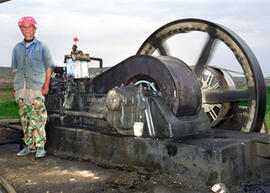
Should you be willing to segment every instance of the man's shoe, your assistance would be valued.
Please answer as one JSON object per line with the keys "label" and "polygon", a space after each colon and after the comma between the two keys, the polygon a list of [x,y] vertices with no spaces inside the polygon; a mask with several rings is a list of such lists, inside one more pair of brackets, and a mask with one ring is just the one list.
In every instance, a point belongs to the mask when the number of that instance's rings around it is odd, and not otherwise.
{"label": "man's shoe", "polygon": [[46,150],[45,152],[44,148],[38,147],[35,155],[35,158],[40,158],[45,156],[46,154]]}
{"label": "man's shoe", "polygon": [[21,151],[17,153],[18,156],[22,156],[26,155],[30,153],[35,153],[36,151],[36,149],[28,148],[30,147],[25,147],[25,148],[21,150]]}

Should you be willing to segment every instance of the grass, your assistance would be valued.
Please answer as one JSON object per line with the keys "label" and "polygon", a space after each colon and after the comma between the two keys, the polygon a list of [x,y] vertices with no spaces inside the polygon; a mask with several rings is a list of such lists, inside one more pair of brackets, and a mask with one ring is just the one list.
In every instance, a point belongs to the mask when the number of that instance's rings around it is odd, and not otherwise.
{"label": "grass", "polygon": [[14,100],[13,102],[9,102],[4,104],[0,104],[0,119],[10,119],[19,118],[17,107],[17,104]]}
{"label": "grass", "polygon": [[265,117],[265,121],[268,128],[270,128],[270,86],[267,86],[266,89],[266,104]]}
{"label": "grass", "polygon": [[12,96],[13,89],[11,88],[0,88],[0,104],[1,104],[14,101],[14,98]]}
{"label": "grass", "polygon": [[[264,117],[267,127],[270,128],[270,86],[266,86],[266,104],[265,115],[265,119]],[[238,104],[241,106],[248,106],[248,101],[244,100],[245,101],[242,101]]]}
{"label": "grass", "polygon": [[19,118],[17,107],[17,105],[15,101],[13,96],[12,95],[13,89],[11,88],[0,88],[0,119],[8,119]]}

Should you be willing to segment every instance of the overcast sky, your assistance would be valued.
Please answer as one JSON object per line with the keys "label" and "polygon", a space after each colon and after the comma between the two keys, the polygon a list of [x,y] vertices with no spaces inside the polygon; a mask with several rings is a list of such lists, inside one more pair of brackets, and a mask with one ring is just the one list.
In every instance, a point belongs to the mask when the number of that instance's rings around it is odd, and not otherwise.
{"label": "overcast sky", "polygon": [[[63,65],[63,61],[64,55],[70,53],[73,42],[73,37],[77,36],[79,39],[79,49],[89,54],[94,57],[99,57],[103,58],[105,66],[111,66],[116,64],[128,57],[135,54],[146,38],[153,32],[160,27],[171,21],[184,18],[199,18],[209,20],[227,27],[243,38],[250,47],[256,56],[261,66],[264,76],[270,76],[270,65],[268,64],[270,52],[270,27],[269,23],[270,19],[270,0],[227,0],[225,1],[211,0],[109,0],[14,0],[0,4],[0,12],[1,30],[0,40],[1,44],[0,51],[0,66],[10,66],[11,62],[11,52],[16,43],[22,40],[22,36],[17,24],[18,20],[24,16],[33,16],[38,22],[37,38],[45,43],[49,48],[54,59],[56,65]],[[221,61],[223,54],[218,54]]]}

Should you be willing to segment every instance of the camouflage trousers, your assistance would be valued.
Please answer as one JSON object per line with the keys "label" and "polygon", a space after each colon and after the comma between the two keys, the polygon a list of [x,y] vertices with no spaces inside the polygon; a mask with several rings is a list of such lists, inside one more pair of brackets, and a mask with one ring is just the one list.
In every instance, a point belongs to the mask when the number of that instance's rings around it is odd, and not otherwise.
{"label": "camouflage trousers", "polygon": [[31,148],[43,147],[43,149],[46,142],[46,136],[45,127],[47,119],[47,112],[45,106],[41,98],[35,98],[32,104],[33,105],[26,105],[23,101],[23,99],[20,99],[17,101],[18,105],[18,110],[24,134],[24,140],[25,144]]}

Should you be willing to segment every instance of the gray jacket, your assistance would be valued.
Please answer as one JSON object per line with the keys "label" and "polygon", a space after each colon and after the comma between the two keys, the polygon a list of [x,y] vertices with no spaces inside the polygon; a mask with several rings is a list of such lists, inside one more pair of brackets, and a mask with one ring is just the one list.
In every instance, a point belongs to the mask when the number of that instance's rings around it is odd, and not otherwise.
{"label": "gray jacket", "polygon": [[37,90],[41,89],[45,81],[46,77],[46,70],[50,67],[54,67],[53,61],[48,48],[40,40],[34,39],[30,46],[26,47],[25,41],[19,42],[14,48],[12,54],[12,65],[13,71],[17,71],[14,78],[14,90],[16,90],[24,88],[24,82],[26,83],[25,88]]}

